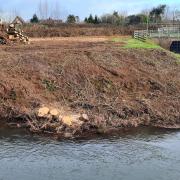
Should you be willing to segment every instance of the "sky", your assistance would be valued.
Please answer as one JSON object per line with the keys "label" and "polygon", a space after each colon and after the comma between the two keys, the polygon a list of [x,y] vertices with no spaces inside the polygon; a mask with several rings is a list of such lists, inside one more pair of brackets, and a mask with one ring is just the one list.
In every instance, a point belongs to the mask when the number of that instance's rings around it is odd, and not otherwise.
{"label": "sky", "polygon": [[48,4],[49,9],[54,9],[58,4],[59,13],[61,14],[61,18],[65,18],[68,14],[73,14],[79,16],[81,20],[82,19],[90,14],[90,13],[100,15],[113,12],[114,10],[125,13],[130,14],[141,12],[144,9],[150,9],[160,4],[166,4],[172,8],[180,7],[180,0],[0,0],[0,12],[7,15],[12,14],[17,14],[21,16],[26,20],[30,19],[34,13],[38,13],[38,5],[40,1],[48,1],[49,6]]}

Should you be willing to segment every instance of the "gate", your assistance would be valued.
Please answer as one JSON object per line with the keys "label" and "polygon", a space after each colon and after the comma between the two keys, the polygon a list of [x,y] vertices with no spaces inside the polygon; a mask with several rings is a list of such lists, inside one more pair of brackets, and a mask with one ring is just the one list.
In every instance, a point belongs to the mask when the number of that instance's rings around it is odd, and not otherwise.
{"label": "gate", "polygon": [[141,41],[145,42],[148,36],[148,32],[145,30],[142,30],[138,31],[134,31],[134,38]]}

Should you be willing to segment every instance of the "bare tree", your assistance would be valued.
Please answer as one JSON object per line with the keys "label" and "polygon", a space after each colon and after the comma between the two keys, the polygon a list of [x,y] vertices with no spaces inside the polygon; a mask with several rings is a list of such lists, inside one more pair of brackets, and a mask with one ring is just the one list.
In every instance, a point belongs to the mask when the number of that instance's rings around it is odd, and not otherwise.
{"label": "bare tree", "polygon": [[149,31],[150,17],[149,18],[150,14],[150,9],[145,9],[140,12],[142,13],[140,14],[145,15],[146,19],[146,23],[145,21],[146,25],[146,30]]}
{"label": "bare tree", "polygon": [[125,12],[118,13],[120,12],[117,11],[115,11],[111,14],[106,14],[102,16],[101,17],[101,22],[107,24],[123,25],[124,25],[125,21],[125,16],[126,18]]}
{"label": "bare tree", "polygon": [[38,10],[40,19],[44,19],[43,7],[42,2],[41,0],[39,1]]}
{"label": "bare tree", "polygon": [[170,7],[168,6],[166,6],[164,14],[162,17],[163,21],[169,21],[170,19]]}
{"label": "bare tree", "polygon": [[47,19],[49,15],[49,8],[48,1],[47,0],[43,1],[40,0],[39,2],[38,9],[39,13],[39,17],[42,19]]}
{"label": "bare tree", "polygon": [[57,0],[52,8],[51,12],[51,16],[52,18],[57,20],[60,19],[60,7],[58,2]]}
{"label": "bare tree", "polygon": [[175,9],[173,15],[175,21],[180,20],[180,9]]}
{"label": "bare tree", "polygon": [[16,9],[12,9],[12,10],[6,13],[5,12],[5,17],[6,21],[10,23],[11,22],[15,19],[16,16],[20,16],[20,12]]}
{"label": "bare tree", "polygon": [[49,15],[49,8],[47,0],[44,2],[44,4],[43,8],[44,8],[45,19],[47,19]]}

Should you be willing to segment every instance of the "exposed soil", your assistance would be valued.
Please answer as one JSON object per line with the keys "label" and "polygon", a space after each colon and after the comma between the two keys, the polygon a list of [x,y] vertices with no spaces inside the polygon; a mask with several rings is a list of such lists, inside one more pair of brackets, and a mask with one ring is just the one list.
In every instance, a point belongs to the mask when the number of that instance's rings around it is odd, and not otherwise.
{"label": "exposed soil", "polygon": [[[158,49],[126,49],[122,48],[122,44],[111,42],[105,37],[97,38],[93,38],[51,39],[32,39],[30,45],[2,46],[0,50],[0,104],[1,102],[0,110],[1,118],[11,124],[16,124],[19,128],[26,124],[28,129],[33,130],[27,122],[31,120],[39,124],[43,125],[43,119],[39,120],[35,115],[35,111],[42,105],[52,106],[57,108],[66,107],[71,111],[79,113],[86,113],[89,117],[89,121],[84,124],[80,131],[78,128],[77,134],[92,132],[105,132],[121,128],[142,126],[140,125],[168,128],[180,128],[180,67],[175,58],[165,51]],[[41,129],[42,133],[46,132],[57,133],[52,126],[57,122],[52,120],[49,124],[49,128]]]}

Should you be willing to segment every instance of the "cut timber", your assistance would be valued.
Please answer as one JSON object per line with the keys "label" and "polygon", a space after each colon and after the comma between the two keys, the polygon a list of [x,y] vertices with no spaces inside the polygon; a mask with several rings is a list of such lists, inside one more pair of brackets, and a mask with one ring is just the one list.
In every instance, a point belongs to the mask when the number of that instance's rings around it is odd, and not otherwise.
{"label": "cut timber", "polygon": [[14,35],[9,35],[8,39],[10,40],[14,40],[15,39]]}
{"label": "cut timber", "polygon": [[22,34],[23,30],[22,32],[21,30],[16,28],[14,24],[13,24],[9,25],[9,26],[7,30],[7,34],[9,35],[9,40],[14,41],[16,41],[21,42],[26,44],[26,43],[30,44],[29,43],[28,41],[29,41],[28,37]]}
{"label": "cut timber", "polygon": [[63,118],[62,116],[62,121],[65,125],[70,126],[72,126],[72,117],[70,116],[64,116]]}
{"label": "cut timber", "polygon": [[80,115],[68,115],[70,116],[66,116],[62,117],[62,121],[65,125],[70,126],[76,125],[80,126],[84,123],[80,120]]}
{"label": "cut timber", "polygon": [[54,116],[58,116],[59,115],[59,111],[56,109],[52,109],[50,112],[51,115]]}
{"label": "cut timber", "polygon": [[38,115],[39,117],[43,117],[47,115],[48,115],[49,111],[50,111],[49,108],[45,107],[41,108],[38,110]]}

